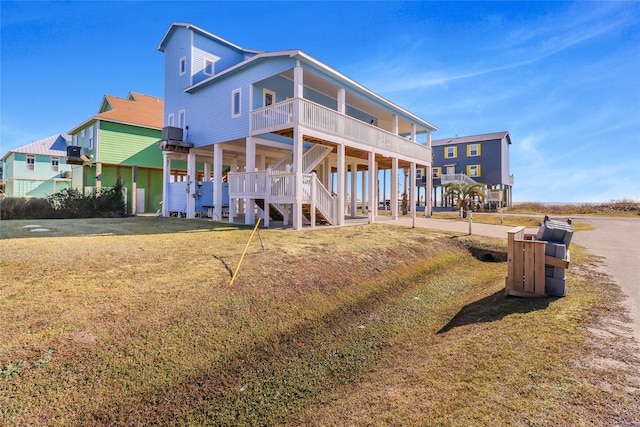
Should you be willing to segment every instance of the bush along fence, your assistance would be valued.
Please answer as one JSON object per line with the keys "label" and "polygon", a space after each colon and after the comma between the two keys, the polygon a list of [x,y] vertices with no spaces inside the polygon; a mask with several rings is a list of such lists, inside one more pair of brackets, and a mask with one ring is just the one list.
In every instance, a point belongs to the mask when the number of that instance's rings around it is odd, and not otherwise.
{"label": "bush along fence", "polygon": [[0,219],[5,220],[28,219],[59,219],[76,218],[123,217],[127,215],[126,203],[123,194],[123,188],[121,184],[117,184],[116,186],[102,189],[99,193],[85,194],[76,189],[65,189],[46,198],[15,198],[7,197],[0,199]]}

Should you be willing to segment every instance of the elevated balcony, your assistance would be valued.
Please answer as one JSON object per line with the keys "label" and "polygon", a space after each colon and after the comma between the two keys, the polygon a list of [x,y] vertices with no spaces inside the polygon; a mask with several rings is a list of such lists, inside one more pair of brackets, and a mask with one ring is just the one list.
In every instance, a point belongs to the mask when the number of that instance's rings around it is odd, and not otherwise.
{"label": "elevated balcony", "polygon": [[313,135],[337,143],[347,140],[371,148],[374,152],[387,156],[396,155],[414,159],[429,165],[432,159],[432,152],[430,148],[362,121],[302,98],[295,98],[251,111],[251,136],[267,133],[276,133],[285,134],[295,126],[300,126],[315,133]]}
{"label": "elevated balcony", "polygon": [[456,184],[476,184],[477,182],[470,177],[463,173],[456,174],[443,174],[441,177],[441,185]]}

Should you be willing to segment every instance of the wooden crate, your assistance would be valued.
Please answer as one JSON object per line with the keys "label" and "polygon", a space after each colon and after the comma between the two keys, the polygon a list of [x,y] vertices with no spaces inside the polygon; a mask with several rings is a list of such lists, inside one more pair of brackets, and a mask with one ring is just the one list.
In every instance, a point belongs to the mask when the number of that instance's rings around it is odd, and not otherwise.
{"label": "wooden crate", "polygon": [[529,235],[525,235],[525,227],[516,227],[508,232],[508,253],[507,257],[508,267],[508,274],[506,278],[505,291],[507,295],[530,297],[542,297],[546,296],[545,289],[545,250],[546,242],[533,240],[533,236]]}

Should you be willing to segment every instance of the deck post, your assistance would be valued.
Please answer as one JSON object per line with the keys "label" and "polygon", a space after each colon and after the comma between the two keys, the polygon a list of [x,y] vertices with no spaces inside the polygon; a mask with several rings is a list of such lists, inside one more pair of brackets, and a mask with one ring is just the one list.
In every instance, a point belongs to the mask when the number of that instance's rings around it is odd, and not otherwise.
{"label": "deck post", "polygon": [[[246,137],[246,172],[255,172],[255,159],[256,145],[254,139],[251,137]],[[245,225],[251,225],[255,224],[255,209],[251,198],[247,197],[245,200]]]}
{"label": "deck post", "polygon": [[393,220],[396,220],[398,216],[398,157],[392,157],[391,187],[391,215]]}
{"label": "deck post", "polygon": [[222,218],[222,181],[223,159],[223,150],[220,144],[215,144],[214,147],[213,169],[214,177],[214,183],[213,187],[214,191],[214,198],[213,202],[214,206],[214,215],[219,222]]}
{"label": "deck post", "polygon": [[160,208],[163,217],[168,217],[168,185],[170,180],[171,168],[171,160],[169,152],[163,150],[162,154],[163,156],[163,176],[162,199],[162,204]]}
{"label": "deck post", "polygon": [[369,176],[368,174],[369,182],[369,198],[369,212],[371,212],[370,219],[371,217],[371,222],[375,222],[376,217],[378,212],[377,211],[376,193],[377,187],[377,179],[375,159],[375,152],[368,152],[368,162]]}
{"label": "deck post", "polygon": [[195,218],[195,197],[194,197],[196,189],[196,153],[191,149],[187,156],[187,188],[188,192],[187,197],[186,218],[191,219]]}
{"label": "deck post", "polygon": [[416,203],[416,163],[411,161],[410,170],[410,195],[409,199],[410,203],[413,228],[415,228],[416,210],[417,212]]}
{"label": "deck post", "polygon": [[350,190],[351,198],[351,218],[355,218],[357,215],[357,163],[352,161],[351,168],[351,176],[350,174],[351,182],[351,192]]}
{"label": "deck post", "polygon": [[337,225],[341,226],[344,225],[345,199],[345,192],[346,184],[345,180],[346,174],[346,163],[345,148],[344,144],[339,144],[337,148],[338,149],[337,162],[337,194],[338,208]]}

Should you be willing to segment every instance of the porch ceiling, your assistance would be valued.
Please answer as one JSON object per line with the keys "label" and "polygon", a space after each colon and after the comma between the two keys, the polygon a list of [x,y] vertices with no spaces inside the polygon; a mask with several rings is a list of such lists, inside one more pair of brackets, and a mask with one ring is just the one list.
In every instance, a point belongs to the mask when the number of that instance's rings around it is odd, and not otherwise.
{"label": "porch ceiling", "polygon": [[[345,98],[346,104],[354,108],[369,114],[377,118],[377,126],[388,131],[392,131],[393,114],[377,105],[370,102],[350,91],[346,91]],[[307,70],[303,70],[303,77],[304,86],[308,87],[333,99],[336,100],[339,86],[330,82]],[[399,119],[398,128],[398,134],[411,134],[411,123]],[[280,74],[293,82],[293,71],[292,69]]]}

